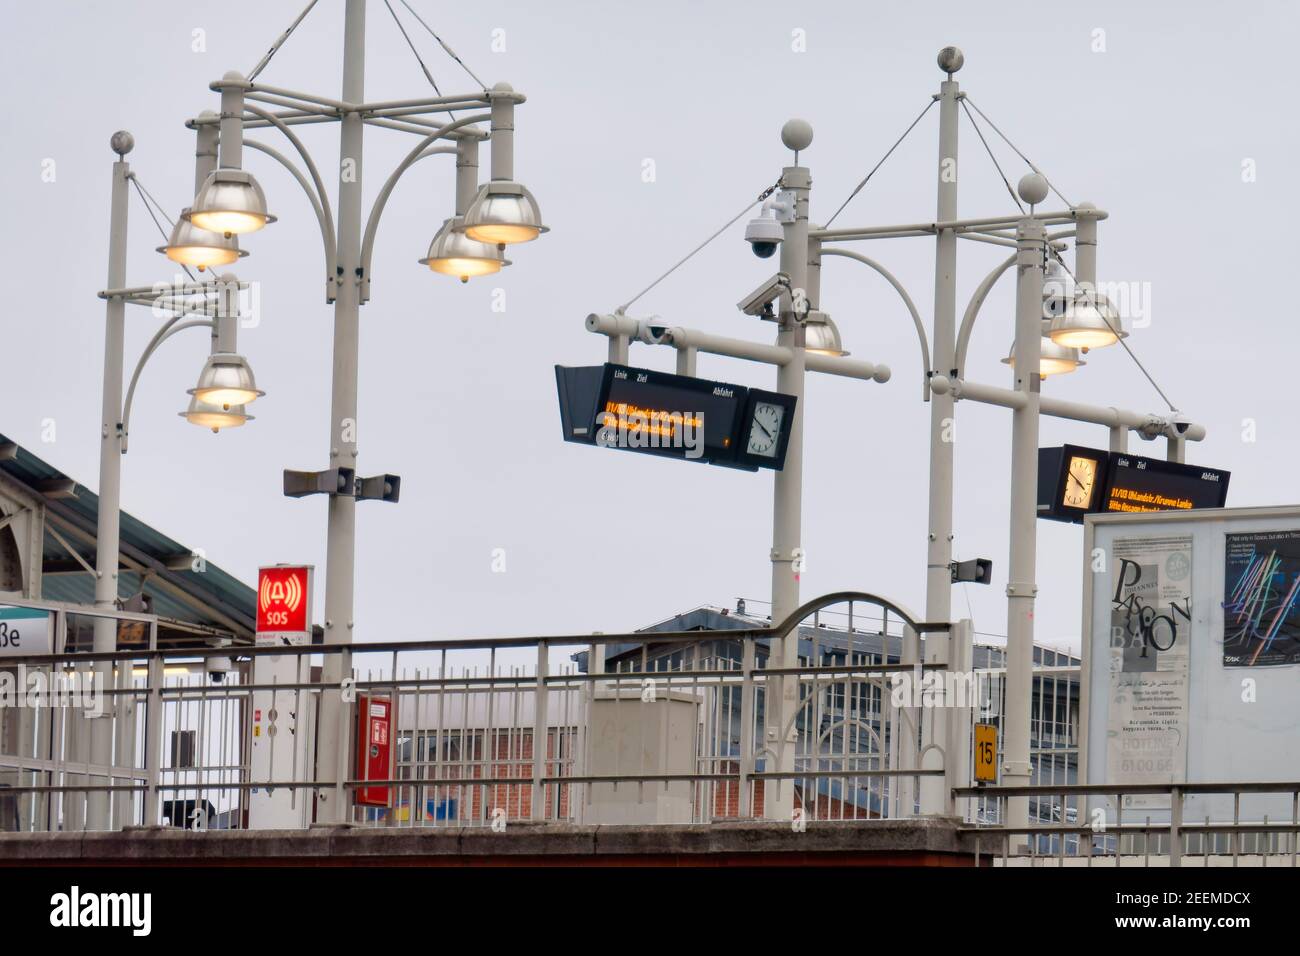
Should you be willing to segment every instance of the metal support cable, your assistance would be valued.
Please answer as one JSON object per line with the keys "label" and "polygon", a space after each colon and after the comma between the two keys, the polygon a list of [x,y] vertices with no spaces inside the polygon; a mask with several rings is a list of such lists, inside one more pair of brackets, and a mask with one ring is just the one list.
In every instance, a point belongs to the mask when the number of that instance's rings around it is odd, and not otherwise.
{"label": "metal support cable", "polygon": [[[169,227],[174,227],[175,223],[167,215],[163,208],[142,185],[135,173],[131,173],[129,179],[137,191],[147,212],[162,236],[165,245],[170,242],[170,234],[159,221],[152,207],[156,206],[159,214],[168,222]],[[192,281],[197,281],[187,265],[179,264]]]}
{"label": "metal support cable", "polygon": [[765,190],[754,200],[680,260],[636,295],[615,310],[617,314],[624,314],[629,307],[660,283],[734,224],[755,206],[767,199],[771,194],[781,187],[782,183],[779,181]]}
{"label": "metal support cable", "polygon": [[246,78],[249,82],[253,81],[268,64],[281,47],[316,4],[317,0],[311,0],[291,24],[280,36]]}
{"label": "metal support cable", "polygon": [[[1100,303],[1094,301],[1094,307],[1099,315],[1134,362],[1172,412],[1177,412],[1178,410],[1145,367],[1125,340],[1121,333],[1121,329],[1117,329],[1106,315],[1106,309],[1100,307]],[[1070,276],[1077,286],[1078,281],[1072,272],[1059,255],[1053,255]]]}
{"label": "metal support cable", "polygon": [[1002,179],[1010,195],[1020,212],[1024,213],[1024,207],[1014,190],[1011,186],[1007,177],[1002,169],[981,130],[967,106],[964,97],[959,101],[998,173]]}
{"label": "metal support cable", "polygon": [[932,107],[937,100],[932,99],[911,124],[871,170],[855,188],[822,228],[828,228],[853,198],[857,195],[870,179],[909,134]]}
{"label": "metal support cable", "polygon": [[1017,147],[1006,136],[988,116],[968,96],[963,98],[963,102],[967,102],[989,125],[999,136],[1034,172],[1042,176],[1050,189],[1072,210],[1075,206],[1063,195],[1040,169]]}
{"label": "metal support cable", "polygon": [[[398,17],[389,0],[384,0],[385,5],[420,67],[426,78],[437,95],[441,97],[442,93],[406,29]],[[447,109],[446,113],[454,119],[455,117],[454,111]]]}
{"label": "metal support cable", "polygon": [[438,35],[419,15],[406,0],[400,0],[411,14],[439,44],[448,55],[465,70],[468,75],[483,89],[487,90],[487,86]]}

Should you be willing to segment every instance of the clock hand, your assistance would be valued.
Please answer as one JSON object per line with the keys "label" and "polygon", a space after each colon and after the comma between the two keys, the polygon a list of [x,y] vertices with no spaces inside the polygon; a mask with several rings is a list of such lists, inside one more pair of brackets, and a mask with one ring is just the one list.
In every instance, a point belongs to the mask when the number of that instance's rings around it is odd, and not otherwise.
{"label": "clock hand", "polygon": [[1068,472],[1068,477],[1074,480],[1079,486],[1081,491],[1084,490],[1084,486],[1082,480],[1077,477],[1072,471]]}
{"label": "clock hand", "polygon": [[762,423],[755,419],[754,423],[758,426],[769,439],[773,439],[773,434],[766,429],[762,424]]}

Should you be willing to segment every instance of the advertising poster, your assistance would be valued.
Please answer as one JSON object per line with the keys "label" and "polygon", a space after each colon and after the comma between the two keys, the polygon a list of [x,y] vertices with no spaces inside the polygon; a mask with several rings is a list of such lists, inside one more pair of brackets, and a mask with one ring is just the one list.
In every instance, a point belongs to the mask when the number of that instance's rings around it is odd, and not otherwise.
{"label": "advertising poster", "polygon": [[1225,562],[1223,661],[1225,666],[1268,666],[1300,663],[1300,610],[1297,605],[1300,594],[1300,530],[1230,534],[1226,535]]}
{"label": "advertising poster", "polygon": [[[1118,784],[1168,783],[1184,779],[1186,773],[1191,615],[1191,536],[1117,538],[1111,555],[1109,697],[1107,737],[1107,782]],[[1125,796],[1124,809],[1168,809],[1167,796]]]}

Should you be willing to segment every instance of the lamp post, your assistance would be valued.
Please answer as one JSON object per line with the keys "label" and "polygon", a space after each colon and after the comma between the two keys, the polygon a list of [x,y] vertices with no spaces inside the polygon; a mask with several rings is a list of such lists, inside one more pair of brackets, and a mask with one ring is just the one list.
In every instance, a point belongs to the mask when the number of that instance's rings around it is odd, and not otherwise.
{"label": "lamp post", "polygon": [[[952,76],[965,64],[961,50],[947,46],[937,59],[946,76],[935,99],[940,105],[937,215],[934,221],[834,229],[808,225],[811,176],[797,157],[812,142],[812,129],[797,119],[783,127],[782,140],[797,156],[744,234],[756,254],[765,259],[781,244],[781,273],[768,283],[784,281],[778,320],[778,345],[767,346],[631,318],[623,313],[587,316],[587,329],[609,337],[609,361],[626,363],[631,340],[676,347],[679,373],[693,374],[698,350],[778,365],[777,390],[802,398],[805,370],[880,380],[873,365],[845,360],[838,329],[822,309],[821,268],[826,257],[844,257],[867,265],[887,280],[908,309],[921,350],[923,398],[931,404],[926,621],[950,624],[952,584],[959,570],[952,560],[955,402],[963,399],[1011,408],[1013,436],[1008,600],[1007,701],[1003,746],[1005,783],[1027,783],[1031,776],[1029,717],[1033,675],[1033,622],[1038,422],[1041,414],[1108,427],[1112,449],[1125,449],[1129,429],[1148,439],[1167,437],[1170,457],[1181,458],[1183,441],[1204,439],[1205,429],[1184,419],[1061,400],[1041,395],[1041,381],[1084,365],[1077,350],[1111,345],[1125,335],[1119,318],[1095,289],[1097,224],[1107,214],[1089,203],[1069,204],[1065,211],[1038,212],[1033,208],[1045,200],[1051,185],[1037,170],[1020,181],[1017,215],[957,219],[957,121],[965,96]],[[772,562],[772,618],[778,621],[798,607],[803,401],[798,401],[784,470],[775,475]],[[998,388],[965,379],[966,355],[974,323],[992,286],[1014,265],[1017,276],[1015,343],[1006,362],[1014,368],[1015,389]],[[936,243],[933,319],[930,334],[908,291],[883,264],[836,243],[932,236]],[[907,732],[921,738],[923,754],[942,756],[943,778],[925,777],[919,797],[921,813],[952,813],[951,788],[970,782],[959,778],[969,740],[964,721],[931,707],[928,722]],[[792,768],[799,683],[772,676],[763,748],[784,774]],[[960,238],[1015,250],[977,285],[958,325],[956,307],[956,249]],[[1062,310],[1045,321],[1045,297],[1051,298],[1045,268],[1074,238],[1076,287],[1062,297]],[[765,815],[782,817],[791,806],[780,782],[765,789]],[[925,661],[960,666],[950,642],[926,641]],[[903,774],[892,802],[895,815],[911,815],[915,798]],[[770,652],[782,669],[797,664],[797,638],[793,636]],[[903,641],[903,663],[920,663],[920,635],[908,632]],[[1009,803],[1010,824],[1027,822],[1027,800]],[[915,769],[916,747],[899,746],[900,770]],[[741,783],[752,769],[754,750],[742,742]]]}
{"label": "lamp post", "polygon": [[[122,458],[128,447],[130,413],[136,386],[144,366],[164,341],[187,328],[201,327],[211,330],[212,350],[184,417],[215,431],[242,424],[250,418],[243,406],[260,395],[247,362],[236,353],[239,284],[233,275],[167,292],[161,287],[125,288],[129,190],[135,175],[125,157],[135,147],[132,134],[119,130],[109,142],[118,159],[113,163],[107,287],[100,295],[106,304],[100,451],[99,497],[96,541],[95,608],[112,613],[119,599],[120,504]],[[122,727],[114,740],[114,707],[98,717],[88,717],[89,762],[106,782],[113,783],[111,770],[124,747],[130,746],[130,734]],[[139,359],[124,395],[126,304],[144,305],[170,316],[157,331]],[[85,807],[85,826],[100,830],[110,824],[109,791],[88,791]],[[99,654],[117,651],[117,624],[112,616],[95,617],[91,650]],[[111,661],[95,664],[96,678],[104,687],[114,683],[116,671]],[[206,240],[201,230],[179,230],[172,232],[188,243],[201,244]],[[118,801],[111,816],[118,825],[127,821],[128,801]],[[231,261],[238,256],[212,255],[212,247],[205,247],[208,261]],[[181,319],[198,314],[206,318],[186,322]]]}
{"label": "lamp post", "polygon": [[[799,578],[802,567],[801,526],[806,318],[813,305],[809,297],[808,198],[812,182],[808,168],[798,164],[798,154],[812,143],[813,129],[807,122],[795,119],[786,123],[781,132],[783,145],[794,152],[796,164],[782,169],[781,181],[792,206],[784,224],[780,258],[781,271],[791,279],[779,298],[777,346],[791,350],[791,361],[777,367],[776,391],[796,396],[784,468],[774,473],[774,508],[771,559],[771,613],[773,624],[784,620],[799,607]],[[769,703],[765,716],[769,749],[775,754],[777,769],[784,773],[794,770],[795,723],[800,685],[798,678],[780,677],[776,708]],[[793,779],[770,779],[764,789],[766,817],[783,817],[792,805]],[[779,667],[793,670],[798,667],[798,628],[768,651]]]}
{"label": "lamp post", "polygon": [[[221,116],[201,115],[188,123],[200,133],[218,128],[220,162],[199,187],[185,219],[226,239],[272,223],[260,184],[243,167],[244,146],[266,154],[286,168],[305,191],[319,222],[324,254],[326,299],[334,308],[333,349],[327,467],[323,472],[285,472],[286,495],[328,494],[324,624],[326,644],[352,644],[357,500],[369,498],[396,501],[397,482],[359,478],[358,373],[360,308],[370,297],[372,251],[379,220],[398,181],[417,161],[443,153],[457,156],[456,213],[442,224],[421,263],[438,272],[462,278],[490,274],[508,264],[502,253],[507,245],[530,241],[546,231],[534,196],[515,179],[513,157],[515,107],[526,99],[505,83],[464,95],[438,95],[386,102],[365,102],[366,0],[346,0],[344,17],[341,91],[338,98],[256,83],[257,74],[310,9],[310,5],[248,78],[232,71],[210,86],[221,95]],[[317,740],[318,821],[343,823],[348,813],[346,708],[340,692],[323,692]],[[365,130],[374,126],[416,136],[420,140],[383,183],[368,214],[363,208]],[[341,127],[337,204],[331,204],[317,166],[292,127],[334,121]],[[269,145],[243,138],[249,129],[275,129],[293,146],[302,167]],[[352,669],[349,653],[326,657],[323,680],[339,687]],[[491,180],[478,187],[478,143],[491,140]],[[454,149],[437,144],[446,139],[455,143]]]}
{"label": "lamp post", "polygon": [[[1031,209],[1016,216],[958,220],[958,120],[965,96],[953,76],[965,63],[960,49],[950,46],[939,52],[938,65],[946,75],[935,98],[939,107],[939,145],[936,218],[933,222],[811,230],[812,252],[818,265],[826,255],[850,258],[872,267],[888,281],[906,304],[917,330],[925,373],[924,396],[930,403],[930,463],[927,541],[926,620],[947,622],[951,617],[955,402],[967,398],[1013,409],[1013,433],[1008,598],[1007,701],[1003,743],[1005,784],[1029,784],[1031,776],[1029,720],[1032,685],[1033,621],[1038,421],[1041,414],[1108,426],[1112,448],[1125,448],[1128,429],[1148,438],[1168,437],[1171,457],[1181,457],[1183,440],[1202,440],[1205,428],[1194,424],[1175,429],[1172,418],[1050,399],[1041,395],[1041,381],[1050,375],[1071,371],[1083,364],[1076,347],[1097,348],[1112,344],[1126,333],[1105,299],[1095,293],[1097,222],[1107,215],[1089,203],[1073,205],[1063,212],[1036,213],[1033,208],[1048,196],[1049,184],[1036,170],[1021,181],[1019,196]],[[1015,389],[999,389],[964,380],[965,357],[973,324],[991,287],[1014,264],[1017,272],[1015,342],[1007,363],[1014,367]],[[879,262],[830,243],[927,236],[936,238],[934,311],[929,338],[913,301],[898,280]],[[959,325],[956,321],[956,251],[959,238],[1013,248],[1016,253],[980,282]],[[1077,288],[1063,299],[1069,306],[1049,322],[1044,321],[1045,263],[1057,255],[1074,238]],[[951,776],[959,761],[945,757],[948,780],[921,785],[920,806],[922,813],[952,812],[949,788],[967,783]],[[946,752],[964,745],[957,724],[940,708],[934,708],[923,742]],[[1009,804],[1009,823],[1027,823],[1027,799]],[[947,649],[937,641],[927,641],[925,656],[929,662],[947,661]],[[904,642],[903,662],[918,661],[918,639],[909,633]]]}

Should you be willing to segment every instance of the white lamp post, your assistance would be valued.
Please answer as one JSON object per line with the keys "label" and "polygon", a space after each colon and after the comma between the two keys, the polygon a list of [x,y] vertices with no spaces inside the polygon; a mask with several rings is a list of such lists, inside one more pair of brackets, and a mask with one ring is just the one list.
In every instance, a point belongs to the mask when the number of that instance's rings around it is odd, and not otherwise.
{"label": "white lamp post", "polygon": [[[372,252],[379,220],[400,177],[418,161],[439,154],[457,156],[456,213],[444,221],[421,262],[433,271],[462,279],[492,274],[509,264],[502,254],[504,245],[529,241],[546,231],[535,197],[513,177],[515,107],[526,99],[505,83],[460,95],[428,95],[400,101],[365,101],[365,0],[346,0],[344,16],[341,94],[337,98],[258,83],[257,76],[307,11],[300,16],[247,78],[233,71],[211,85],[221,96],[221,115],[204,114],[190,121],[203,142],[219,127],[220,165],[205,176],[183,218],[208,234],[198,243],[178,234],[166,249],[177,256],[188,242],[204,250],[186,254],[201,258],[228,253],[220,244],[273,222],[262,187],[244,167],[244,147],[265,153],[286,168],[305,191],[318,220],[324,252],[326,301],[335,307],[327,470],[306,477],[332,473],[337,480],[318,483],[329,493],[325,585],[325,642],[350,645],[354,636],[355,502],[386,483],[364,482],[354,473],[358,462],[358,359],[360,306],[369,300]],[[324,693],[317,739],[318,820],[344,822],[348,811],[345,709],[339,692]],[[257,389],[231,348],[213,356],[192,393],[197,404],[186,415],[201,423],[213,412],[203,402],[233,416]],[[414,135],[419,141],[384,181],[368,214],[363,213],[364,134],[368,126]],[[317,166],[292,127],[336,121],[340,128],[340,168],[336,201],[332,204]],[[290,143],[301,165],[265,143],[244,139],[249,129],[275,129]],[[334,654],[325,658],[324,682],[338,685],[351,670],[350,654]],[[491,140],[491,181],[480,187],[477,181],[479,141]],[[286,490],[305,473],[286,472]]]}

